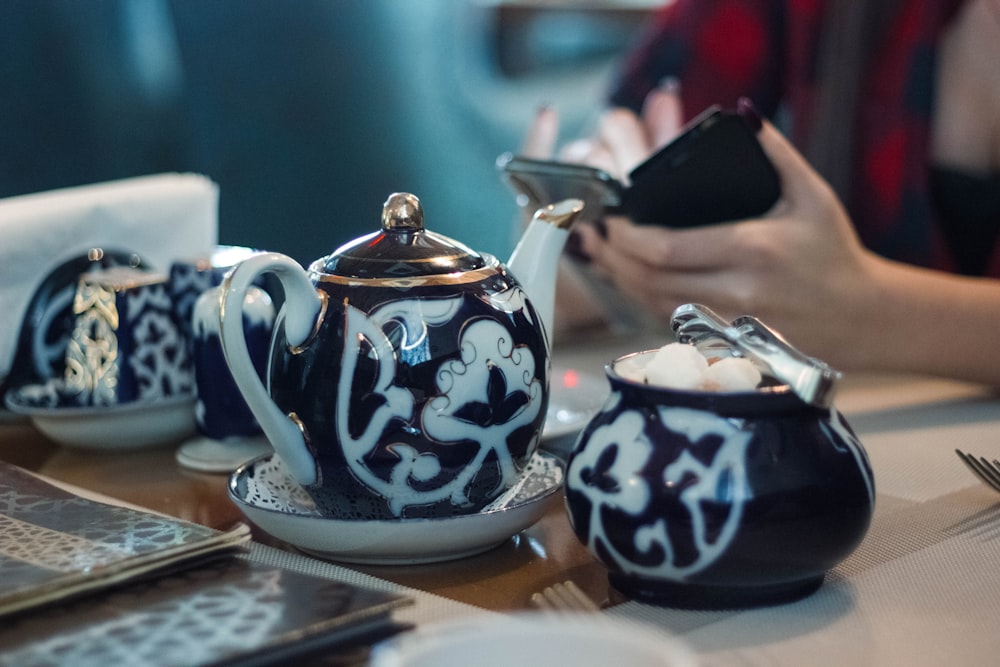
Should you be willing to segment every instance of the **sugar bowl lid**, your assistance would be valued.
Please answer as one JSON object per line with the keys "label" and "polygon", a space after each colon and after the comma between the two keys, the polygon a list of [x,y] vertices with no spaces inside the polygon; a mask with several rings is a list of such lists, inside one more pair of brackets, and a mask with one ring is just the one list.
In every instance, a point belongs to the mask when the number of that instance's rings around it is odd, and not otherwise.
{"label": "sugar bowl lid", "polygon": [[448,237],[425,229],[423,208],[415,195],[407,193],[394,193],[388,197],[383,207],[380,231],[363,236],[340,247],[331,254],[315,263],[312,267],[332,275],[360,280],[404,279],[446,274],[459,274],[496,265],[492,257],[483,255]]}

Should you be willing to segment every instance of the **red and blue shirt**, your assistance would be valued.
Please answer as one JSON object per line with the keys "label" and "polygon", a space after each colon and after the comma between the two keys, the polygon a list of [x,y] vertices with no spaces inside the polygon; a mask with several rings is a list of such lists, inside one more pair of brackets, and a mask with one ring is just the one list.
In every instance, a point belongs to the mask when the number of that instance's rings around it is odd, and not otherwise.
{"label": "red and blue shirt", "polygon": [[[763,116],[776,119],[797,145],[804,146],[815,116],[818,92],[818,48],[828,0],[674,0],[657,13],[653,25],[626,61],[610,102],[638,110],[647,93],[668,76],[678,79],[686,117],[690,118],[713,103],[732,108],[740,96],[749,97]],[[848,207],[862,241],[875,252],[894,259],[945,270],[957,270],[955,254],[943,227],[942,214],[932,205],[930,135],[938,41],[963,0],[899,0],[895,16],[863,69],[854,133],[856,166]],[[1000,277],[1000,251],[994,239],[982,272]]]}

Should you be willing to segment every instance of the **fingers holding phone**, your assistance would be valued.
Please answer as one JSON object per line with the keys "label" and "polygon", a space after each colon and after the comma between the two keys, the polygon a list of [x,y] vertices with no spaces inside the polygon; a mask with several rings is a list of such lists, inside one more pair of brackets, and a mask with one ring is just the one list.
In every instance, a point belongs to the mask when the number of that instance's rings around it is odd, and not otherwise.
{"label": "fingers holding phone", "polygon": [[539,160],[549,160],[553,158],[558,140],[559,128],[559,117],[555,109],[548,105],[540,105],[525,137],[521,149],[521,155],[527,158]]}
{"label": "fingers holding phone", "polygon": [[764,123],[759,135],[760,144],[768,158],[775,166],[781,180],[782,194],[782,212],[788,211],[793,212],[798,209],[815,210],[822,206],[842,208],[838,198],[829,184],[815,170],[798,150],[770,123]]}
{"label": "fingers holding phone", "polygon": [[620,108],[612,108],[603,113],[598,122],[596,134],[596,141],[610,159],[610,163],[605,163],[603,167],[625,186],[629,185],[629,173],[648,158],[653,149],[648,133],[641,119],[628,109]]}
{"label": "fingers holding phone", "polygon": [[780,197],[780,181],[776,171],[757,140],[756,129],[741,114],[712,106],[688,124],[682,133],[633,170],[630,175],[631,184],[623,196],[622,209],[633,221],[644,224],[657,224],[673,227],[690,227],[728,222],[760,216],[769,210]]}
{"label": "fingers holding phone", "polygon": [[[713,106],[686,126],[683,132],[623,176],[623,171],[651,150],[647,130],[638,117],[625,110],[613,110],[604,115],[596,142],[585,145],[586,155],[575,156],[603,165],[601,169],[560,161],[542,161],[507,155],[498,163],[508,184],[531,200],[539,199],[542,205],[570,196],[582,198],[588,205],[587,219],[599,219],[607,213],[623,213],[635,222],[673,227],[691,227],[745,219],[763,215],[780,197],[780,183],[776,171],[757,140],[756,129],[740,114]],[[542,122],[535,135],[534,147],[549,141]],[[666,93],[661,102],[665,107],[679,102]]]}
{"label": "fingers holding phone", "polygon": [[620,183],[620,170],[617,159],[607,145],[598,138],[582,138],[567,143],[558,153],[558,159],[564,162],[593,168],[606,174],[611,178]]}
{"label": "fingers holding phone", "polygon": [[625,108],[612,108],[605,111],[600,117],[593,136],[571,142],[558,153],[558,159],[569,162],[581,163],[604,170],[627,186],[630,182],[629,173],[656,151],[680,134],[683,123],[683,112],[677,85],[665,85],[652,91],[647,97],[640,116]]}
{"label": "fingers holding phone", "polygon": [[652,146],[654,150],[658,150],[675,138],[682,130],[684,123],[684,116],[680,93],[680,86],[678,80],[670,78],[666,80],[648,94],[644,101],[641,116]]}

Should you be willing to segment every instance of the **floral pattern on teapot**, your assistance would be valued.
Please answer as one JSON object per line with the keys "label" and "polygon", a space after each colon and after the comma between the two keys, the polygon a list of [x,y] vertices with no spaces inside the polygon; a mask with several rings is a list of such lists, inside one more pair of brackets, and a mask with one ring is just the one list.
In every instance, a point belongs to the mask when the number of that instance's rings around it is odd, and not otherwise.
{"label": "floral pattern on teapot", "polygon": [[[398,347],[402,355],[421,355],[419,348],[427,339],[426,327],[443,325],[457,315],[463,298],[431,300],[398,300],[378,308],[369,316],[349,304],[346,308],[346,332],[337,400],[337,435],[345,452],[347,465],[356,477],[387,499],[393,515],[400,516],[408,507],[429,505],[446,499],[458,507],[468,503],[466,490],[489,456],[494,454],[501,467],[502,487],[511,485],[520,474],[505,444],[512,431],[535,422],[542,405],[542,384],[535,375],[534,356],[522,346],[513,346],[505,328],[492,319],[478,319],[463,329],[459,343],[461,359],[449,359],[440,365],[435,378],[439,393],[425,403],[419,415],[419,429],[439,443],[474,440],[478,445],[478,452],[459,474],[441,484],[417,488],[439,477],[442,466],[436,453],[420,451],[403,441],[387,445],[399,458],[387,479],[371,469],[365,458],[380,447],[380,438],[394,418],[411,424],[416,407],[412,391],[394,384],[397,369],[395,348],[383,330],[393,320],[401,325],[403,339]],[[378,378],[373,392],[385,398],[356,436],[348,428],[357,360],[363,352],[362,340],[368,341],[378,361]],[[510,291],[523,306],[523,291],[514,288]]]}

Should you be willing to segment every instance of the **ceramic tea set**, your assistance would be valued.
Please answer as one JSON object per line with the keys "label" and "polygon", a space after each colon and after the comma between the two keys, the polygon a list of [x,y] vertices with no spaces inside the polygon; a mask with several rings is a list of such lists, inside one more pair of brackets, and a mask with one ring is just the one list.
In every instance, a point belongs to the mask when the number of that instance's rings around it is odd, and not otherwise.
{"label": "ceramic tea set", "polygon": [[[614,360],[606,370],[611,395],[580,432],[566,462],[539,448],[550,398],[550,343],[557,260],[583,204],[577,199],[539,208],[507,264],[425,228],[422,205],[412,194],[396,193],[385,202],[379,230],[343,245],[305,268],[279,253],[255,252],[239,259],[218,286],[204,291],[187,319],[219,345],[236,387],[202,389],[204,396],[242,397],[250,412],[240,420],[258,424],[274,450],[244,464],[229,477],[229,496],[248,518],[276,537],[322,557],[354,562],[415,563],[457,558],[490,549],[539,519],[565,488],[569,520],[580,541],[608,568],[611,585],[627,596],[674,606],[716,607],[770,604],[800,597],[818,588],[827,570],[852,551],[867,530],[874,504],[874,484],[866,453],[831,402],[840,374],[799,352],[753,317],[726,322],[706,308],[689,303],[672,318],[677,338],[709,355],[745,357],[758,365],[768,382],[753,391],[719,392],[673,390],[637,382],[625,371],[651,353],[639,352]],[[267,342],[253,333],[246,323],[272,319],[255,310],[253,297],[262,279],[278,281],[283,300]]]}
{"label": "ceramic tea set", "polygon": [[[321,556],[348,561],[410,563],[454,558],[490,548],[537,519],[562,482],[561,464],[537,449],[550,388],[548,342],[556,259],[580,205],[573,201],[539,210],[508,265],[425,229],[419,200],[401,193],[386,201],[380,230],[343,246],[305,269],[283,255],[267,253],[245,260],[223,282],[222,341],[236,382],[278,453],[249,463],[231,477],[230,495],[248,517],[277,536]],[[754,317],[726,322],[706,308],[689,303],[673,315],[677,338],[710,354],[748,357],[768,378],[762,389],[734,392],[676,391],[631,381],[623,370],[649,353],[630,354],[607,366],[611,396],[578,436],[566,469],[566,500],[570,521],[580,540],[608,567],[612,586],[629,597],[676,606],[713,607],[769,604],[798,598],[818,588],[827,570],[852,551],[868,528],[874,504],[874,480],[864,450],[831,402],[840,375],[819,361],[804,356]],[[278,276],[287,300],[277,318],[266,387],[254,371],[239,324],[246,288],[266,272]]]}

